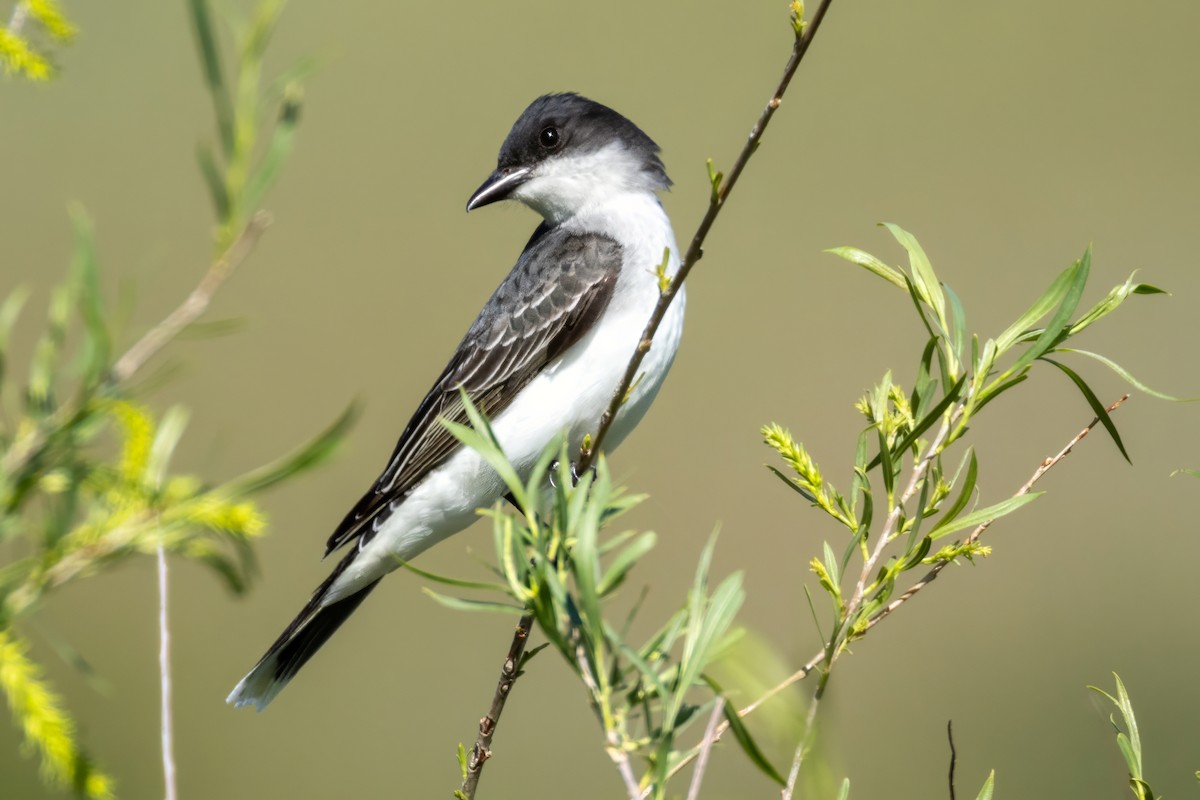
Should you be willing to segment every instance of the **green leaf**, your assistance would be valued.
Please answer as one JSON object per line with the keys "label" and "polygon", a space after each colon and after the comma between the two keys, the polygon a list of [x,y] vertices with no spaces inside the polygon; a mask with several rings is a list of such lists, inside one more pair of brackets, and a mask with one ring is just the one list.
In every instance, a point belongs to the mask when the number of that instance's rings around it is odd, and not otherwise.
{"label": "green leaf", "polygon": [[217,164],[210,148],[202,144],[197,146],[196,155],[197,163],[203,177],[211,199],[217,221],[222,224],[229,222],[231,208],[230,201],[224,178]]}
{"label": "green leaf", "polygon": [[414,566],[410,562],[393,555],[394,560],[403,568],[416,574],[421,577],[439,584],[451,586],[458,588],[495,591],[508,595],[507,587],[501,584],[490,582],[480,582],[454,578],[427,571]]}
{"label": "green leaf", "polygon": [[992,800],[994,789],[995,772],[993,769],[989,774],[989,775],[977,796],[977,800]]}
{"label": "green leaf", "polygon": [[1139,381],[1126,370],[1114,361],[1102,355],[1085,350],[1070,348],[1057,348],[1051,352],[1064,353],[1074,353],[1091,358],[1105,365],[1129,384],[1140,391],[1151,396],[1161,399],[1174,402],[1193,402],[1200,401],[1200,397],[1181,398],[1166,394],[1153,389]]}
{"label": "green leaf", "polygon": [[245,474],[227,484],[226,489],[234,497],[253,495],[271,487],[299,473],[309,470],[327,460],[357,420],[360,413],[360,406],[357,401],[351,403],[329,427],[294,453]]}
{"label": "green leaf", "polygon": [[208,0],[190,0],[189,5],[193,31],[203,67],[206,86],[211,96],[215,112],[219,137],[223,150],[227,156],[232,152],[234,140],[232,108],[222,72],[215,33],[214,33]]}
{"label": "green leaf", "polygon": [[1042,492],[1032,492],[1023,495],[1012,497],[1004,501],[977,511],[940,526],[936,526],[928,534],[931,539],[936,540],[961,530],[974,527],[983,523],[993,521],[1009,514],[1026,505],[1042,495]]}
{"label": "green leaf", "polygon": [[1132,294],[1167,294],[1161,289],[1150,285],[1132,283],[1136,272],[1127,279],[1125,283],[1112,289],[1106,297],[1094,306],[1069,328],[1069,335],[1074,336],[1118,307]]}
{"label": "green leaf", "polygon": [[848,800],[850,788],[850,782],[848,777],[844,778],[838,793],[836,800]]}
{"label": "green leaf", "polygon": [[502,613],[520,616],[525,613],[525,608],[495,601],[491,601],[460,598],[443,595],[427,587],[422,587],[422,591],[441,605],[455,610],[468,611],[478,611]]}
{"label": "green leaf", "polygon": [[1055,366],[1070,378],[1083,395],[1096,416],[1110,436],[1127,462],[1132,463],[1117,430],[1106,407],[1097,397],[1085,381],[1076,373],[1064,364],[1044,356],[1040,359]]}
{"label": "green leaf", "polygon": [[826,249],[824,252],[838,256],[850,262],[858,265],[886,280],[901,289],[907,291],[906,281],[902,273],[872,255],[854,247],[843,246]]}
{"label": "green leaf", "polygon": [[968,457],[967,472],[959,493],[951,507],[944,512],[935,525],[935,531],[939,525],[946,525],[954,521],[970,501],[976,484],[978,472],[977,458],[972,447],[968,449]]}
{"label": "green leaf", "polygon": [[[779,772],[770,762],[760,749],[742,720],[733,704],[726,698],[723,709],[723,715],[737,742],[751,762],[766,776],[781,786],[786,786],[786,781]],[[704,676],[705,681],[716,695],[724,697],[725,693],[719,684],[709,676]]]}
{"label": "green leaf", "polygon": [[1062,301],[1042,332],[1035,341],[1004,374],[1004,377],[1015,375],[1056,344],[1069,319],[1074,312],[1081,298],[1090,270],[1091,250],[1090,245],[1080,260],[1069,270]]}
{"label": "green leaf", "polygon": [[247,185],[241,204],[244,211],[251,214],[258,210],[266,193],[274,183],[293,148],[296,127],[299,120],[302,101],[302,93],[298,85],[292,85],[285,91],[275,129],[266,153],[259,167]]}
{"label": "green leaf", "polygon": [[966,316],[961,300],[948,284],[942,284],[950,304],[951,313],[950,318],[949,345],[958,365],[967,364],[965,349],[966,339]]}
{"label": "green leaf", "polygon": [[908,252],[911,270],[915,286],[922,299],[935,311],[938,320],[944,331],[946,321],[945,300],[941,287],[928,258],[920,244],[912,234],[892,223],[882,223],[903,247]]}
{"label": "green leaf", "polygon": [[[908,433],[894,449],[896,453],[902,453],[914,444],[920,436],[936,422],[939,421],[952,404],[958,400],[967,377],[964,375],[954,382],[939,403],[923,417],[918,419],[912,430]],[[882,459],[878,455],[868,466],[868,470],[875,467]]]}
{"label": "green leaf", "polygon": [[1029,329],[1039,320],[1062,303],[1076,274],[1078,263],[1060,273],[1046,290],[1019,318],[994,340],[997,354],[1004,353]]}
{"label": "green leaf", "polygon": [[606,596],[624,581],[627,574],[639,560],[656,545],[656,535],[652,532],[645,532],[632,543],[620,551],[610,564],[597,586],[597,590],[601,597]]}
{"label": "green leaf", "polygon": [[104,376],[109,367],[111,355],[111,338],[105,320],[104,306],[96,260],[92,227],[89,219],[82,209],[74,208],[71,215],[75,231],[75,247],[71,265],[72,279],[76,286],[85,335],[84,344],[85,386],[95,386]]}

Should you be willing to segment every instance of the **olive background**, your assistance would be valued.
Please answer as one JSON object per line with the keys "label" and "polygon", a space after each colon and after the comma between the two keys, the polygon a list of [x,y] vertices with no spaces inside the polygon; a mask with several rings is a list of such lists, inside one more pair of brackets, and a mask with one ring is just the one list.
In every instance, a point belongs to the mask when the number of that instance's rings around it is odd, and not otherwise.
{"label": "olive background", "polygon": [[[144,398],[158,409],[183,402],[192,416],[175,468],[218,480],[287,452],[360,397],[367,411],[333,462],[263,498],[272,528],[258,549],[262,577],[245,598],[232,597],[202,568],[175,562],[171,590],[178,763],[182,798],[448,797],[458,783],[455,744],[472,741],[510,635],[508,618],[452,612],[429,601],[414,575],[393,575],[266,713],[235,712],[221,701],[328,571],[319,560],[326,534],[381,468],[400,429],[538,220],[516,204],[463,213],[513,120],[536,94],[572,89],[617,108],[657,139],[676,187],[663,200],[682,243],[690,237],[708,198],[704,158],[727,170],[774,85],[791,45],[786,2],[375,3],[292,3],[269,53],[271,70],[316,53],[324,64],[308,84],[296,151],[267,204],[276,219],[253,256],[221,292],[208,318],[242,320],[234,336],[174,343],[166,360],[181,371]],[[1196,264],[1200,122],[1200,4],[1069,0],[1041,3],[836,2],[763,143],[715,227],[689,284],[688,326],[675,368],[645,423],[611,460],[617,477],[649,498],[627,521],[661,535],[615,608],[649,585],[645,628],[681,604],[703,543],[720,527],[714,574],[744,570],[748,597],[740,619],[770,656],[749,659],[765,680],[809,657],[820,644],[803,595],[809,559],[843,534],[769,475],[758,426],[777,420],[807,444],[831,481],[844,486],[861,422],[851,403],[889,369],[909,387],[924,335],[903,294],[821,250],[851,243],[899,264],[904,253],[875,222],[895,221],[915,233],[967,308],[969,330],[994,336],[1093,242],[1090,304],[1134,270],[1173,295],[1135,298],[1080,340],[1167,393],[1200,395],[1195,353],[1200,277]],[[820,715],[829,777],[851,777],[853,798],[946,797],[946,720],[955,722],[960,795],[972,797],[993,767],[1000,797],[1128,797],[1105,707],[1084,688],[1122,674],[1134,698],[1155,791],[1188,797],[1200,765],[1195,505],[1200,483],[1171,471],[1199,464],[1200,409],[1137,395],[1115,416],[1134,462],[1130,467],[1102,433],[1090,437],[1040,485],[1049,494],[989,531],[992,558],[953,569],[840,661]],[[126,345],[180,301],[208,264],[212,217],[192,152],[212,129],[183,3],[64,3],[83,33],[61,56],[62,78],[50,84],[0,83],[0,293],[28,283],[37,310],[67,267],[73,241],[66,207],[77,201],[93,216],[108,296],[127,311]],[[145,559],[59,592],[25,630],[78,719],[82,738],[130,798],[161,797],[153,563]],[[619,797],[621,790],[579,686],[548,651],[515,687],[479,797]],[[1047,366],[976,420],[982,503],[1005,498],[1093,416],[1067,379]],[[728,743],[716,752],[703,797],[775,797],[777,790]],[[423,569],[480,578],[492,544],[482,523],[423,556]],[[8,724],[0,725],[0,797],[50,798]],[[46,635],[66,639],[91,662],[108,688],[100,692],[54,656]],[[1075,363],[1104,399],[1116,399],[1125,385],[1095,362]],[[783,763],[791,749],[774,726],[757,724],[766,750]],[[27,352],[41,320],[27,313],[15,345]]]}

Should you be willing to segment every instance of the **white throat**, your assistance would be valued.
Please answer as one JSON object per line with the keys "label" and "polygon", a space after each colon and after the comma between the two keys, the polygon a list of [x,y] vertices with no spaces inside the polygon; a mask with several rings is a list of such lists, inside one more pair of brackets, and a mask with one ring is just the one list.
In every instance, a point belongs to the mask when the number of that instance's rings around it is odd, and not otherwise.
{"label": "white throat", "polygon": [[654,197],[656,190],[665,188],[652,172],[645,170],[643,162],[619,143],[612,143],[597,151],[585,154],[549,159],[538,166],[530,178],[514,191],[512,196],[539,213],[553,226],[580,214],[586,215],[612,203],[630,199],[630,195]]}

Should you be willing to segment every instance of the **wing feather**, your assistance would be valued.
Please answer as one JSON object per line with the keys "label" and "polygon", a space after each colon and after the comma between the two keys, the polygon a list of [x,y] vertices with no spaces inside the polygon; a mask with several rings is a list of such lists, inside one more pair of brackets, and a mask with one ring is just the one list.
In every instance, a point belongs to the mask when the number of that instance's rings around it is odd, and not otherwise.
{"label": "wing feather", "polygon": [[591,329],[606,308],[615,287],[622,256],[620,245],[607,237],[539,228],[514,267],[487,303],[401,435],[385,469],[370,490],[354,506],[328,540],[326,555],[358,537],[365,543],[410,491],[431,471],[448,459],[461,445],[438,420],[443,417],[465,425],[468,421],[458,390],[461,385],[484,415],[494,418],[506,408],[519,391]]}

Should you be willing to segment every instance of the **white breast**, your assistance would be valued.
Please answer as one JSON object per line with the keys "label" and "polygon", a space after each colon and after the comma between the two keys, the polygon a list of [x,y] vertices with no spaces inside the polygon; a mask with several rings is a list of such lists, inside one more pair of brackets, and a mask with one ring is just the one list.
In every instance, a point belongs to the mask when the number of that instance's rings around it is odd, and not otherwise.
{"label": "white breast", "polygon": [[[656,197],[647,190],[606,197],[563,224],[570,229],[597,233],[617,239],[623,249],[622,271],[607,309],[593,329],[529,384],[503,413],[492,421],[496,435],[511,461],[524,476],[550,442],[565,431],[570,452],[577,452],[586,434],[593,434],[633,354],[660,294],[656,272],[665,248],[670,248],[668,275],[678,272],[679,256],[670,223]],[[506,493],[501,481],[474,451],[464,448],[427,476],[391,514],[328,595],[327,602],[334,602],[399,566],[396,557],[407,560],[473,522],[476,509],[489,506]],[[657,393],[673,361],[681,337],[686,297],[682,287],[667,313],[639,370],[640,380],[621,409],[602,447],[611,452],[643,417]]]}

